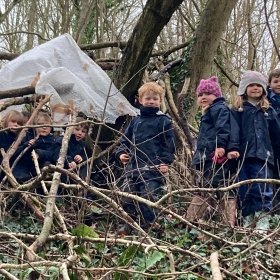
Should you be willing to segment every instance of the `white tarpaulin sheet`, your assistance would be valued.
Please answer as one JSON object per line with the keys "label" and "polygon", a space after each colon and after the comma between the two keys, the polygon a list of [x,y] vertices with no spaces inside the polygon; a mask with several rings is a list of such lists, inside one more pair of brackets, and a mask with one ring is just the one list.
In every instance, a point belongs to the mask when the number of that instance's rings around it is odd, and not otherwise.
{"label": "white tarpaulin sheet", "polygon": [[[107,74],[90,58],[81,50],[73,39],[69,34],[64,34],[27,52],[5,65],[0,71],[0,91],[3,91],[31,86],[36,76],[40,73],[40,78],[36,85],[35,92],[42,95],[51,94],[50,105],[55,123],[62,123],[66,121],[70,105],[74,104],[74,107],[85,114],[89,117],[102,120],[103,113],[105,122],[114,123],[117,117],[124,115],[136,115],[137,109],[133,107],[111,82]],[[108,93],[110,98],[107,99]]]}

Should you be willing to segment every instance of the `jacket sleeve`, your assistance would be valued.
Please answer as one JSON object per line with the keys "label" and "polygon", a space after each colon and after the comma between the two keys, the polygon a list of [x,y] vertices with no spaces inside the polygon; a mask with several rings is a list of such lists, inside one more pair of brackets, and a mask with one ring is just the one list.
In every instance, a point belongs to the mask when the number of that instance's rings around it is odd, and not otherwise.
{"label": "jacket sleeve", "polygon": [[126,129],[123,136],[121,137],[120,144],[116,152],[116,156],[119,160],[119,157],[123,154],[130,154],[130,149],[133,133],[133,128],[134,120],[136,119],[133,119]]}
{"label": "jacket sleeve", "polygon": [[48,145],[47,149],[35,149],[35,152],[38,154],[40,162],[41,161],[48,161],[53,162],[54,160],[53,154],[54,152],[55,143],[52,143]]}
{"label": "jacket sleeve", "polygon": [[240,116],[241,118],[241,113],[232,108],[230,111],[230,137],[226,150],[228,152],[235,151],[240,152],[240,127],[241,121]]}
{"label": "jacket sleeve", "polygon": [[274,152],[275,155],[275,159],[280,159],[280,121],[275,110],[271,108],[272,110],[271,117],[271,121],[269,127],[269,131],[270,137]]}
{"label": "jacket sleeve", "polygon": [[216,133],[216,147],[218,148],[222,148],[226,149],[227,146],[230,139],[230,109],[226,106],[220,106],[216,109],[215,107],[215,110],[211,110],[211,114],[213,122],[215,127]]}
{"label": "jacket sleeve", "polygon": [[161,158],[162,163],[170,164],[173,162],[174,158],[176,143],[174,142],[176,142],[174,130],[171,122],[168,117],[164,117],[163,120],[163,124],[161,124],[161,130],[163,127],[163,132],[161,138],[162,138],[161,141],[162,145],[161,146],[162,149]]}

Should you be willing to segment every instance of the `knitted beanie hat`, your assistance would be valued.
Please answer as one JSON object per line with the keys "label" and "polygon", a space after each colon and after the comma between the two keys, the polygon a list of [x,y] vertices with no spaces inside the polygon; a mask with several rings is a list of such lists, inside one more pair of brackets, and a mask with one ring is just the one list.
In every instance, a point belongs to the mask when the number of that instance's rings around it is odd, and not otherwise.
{"label": "knitted beanie hat", "polygon": [[239,86],[237,93],[237,95],[244,95],[246,92],[247,87],[251,84],[258,84],[262,86],[267,96],[267,89],[266,91],[267,85],[267,80],[265,76],[259,72],[255,71],[248,70],[243,73],[243,74],[240,81]]}
{"label": "knitted beanie hat", "polygon": [[222,95],[221,89],[220,86],[217,81],[217,77],[213,76],[210,78],[205,80],[203,79],[202,78],[197,88],[196,92],[197,96],[198,96],[203,93],[207,93],[215,95],[217,97],[221,97]]}

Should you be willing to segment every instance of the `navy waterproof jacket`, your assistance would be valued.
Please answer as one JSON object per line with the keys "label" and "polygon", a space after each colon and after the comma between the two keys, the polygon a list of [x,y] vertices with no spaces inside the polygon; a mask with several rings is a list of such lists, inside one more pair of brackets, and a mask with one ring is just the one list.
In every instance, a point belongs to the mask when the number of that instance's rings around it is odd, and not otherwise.
{"label": "navy waterproof jacket", "polygon": [[230,110],[226,104],[224,97],[219,97],[214,100],[205,113],[201,118],[197,143],[197,150],[196,150],[192,161],[192,165],[198,165],[206,161],[211,161],[212,157],[211,155],[215,150],[217,148],[224,148],[227,153],[231,151],[239,151],[239,128],[238,124],[231,114]]}
{"label": "navy waterproof jacket", "polygon": [[[0,132],[0,148],[3,148],[6,153],[10,147],[16,139],[17,137],[18,136],[14,133],[10,131],[4,131]],[[1,151],[0,154],[0,164],[2,163],[3,157]]]}
{"label": "navy waterproof jacket", "polygon": [[161,178],[161,175],[154,166],[161,164],[170,164],[173,162],[175,150],[175,137],[173,128],[170,119],[157,108],[146,107],[142,106],[140,110],[140,115],[134,118],[126,129],[124,135],[121,139],[121,143],[116,153],[118,158],[123,154],[127,154],[130,156],[130,160],[126,166],[126,172],[132,176],[130,177],[138,177],[140,173],[145,179],[157,178]]}
{"label": "navy waterproof jacket", "polygon": [[268,94],[267,97],[271,105],[274,109],[276,112],[279,118],[280,121],[280,100],[278,100],[274,97],[276,96],[270,96],[272,95],[272,91],[268,86],[267,90]]}
{"label": "navy waterproof jacket", "polygon": [[[69,167],[68,163],[70,163],[74,161],[74,157],[79,154],[82,158],[84,162],[87,158],[85,150],[86,145],[85,141],[77,141],[74,134],[72,134],[69,141],[68,146],[67,154],[64,167],[66,168],[70,168]],[[60,149],[62,145],[63,135],[61,135],[56,139],[55,148],[55,158],[57,162],[57,160],[59,156]]]}
{"label": "navy waterproof jacket", "polygon": [[277,117],[276,111],[271,107],[264,112],[258,107],[249,102],[245,102],[244,107],[242,113],[233,108],[232,113],[239,124],[240,128],[240,137],[239,141],[240,145],[240,158],[257,158],[261,160],[267,160],[272,165],[274,165],[274,156],[280,159],[280,123]]}
{"label": "navy waterproof jacket", "polygon": [[[40,167],[44,165],[45,162],[55,163],[54,158],[55,139],[53,134],[49,134],[46,136],[42,136],[40,135],[38,139],[35,142],[22,157],[17,164],[26,166],[30,165],[33,167],[34,165],[31,154],[31,151],[34,150],[38,155],[39,156],[38,161]],[[27,146],[28,148],[28,142],[32,139],[34,139],[34,134],[29,131],[27,131],[26,135],[22,142],[22,143],[17,150],[15,156],[18,156]]]}

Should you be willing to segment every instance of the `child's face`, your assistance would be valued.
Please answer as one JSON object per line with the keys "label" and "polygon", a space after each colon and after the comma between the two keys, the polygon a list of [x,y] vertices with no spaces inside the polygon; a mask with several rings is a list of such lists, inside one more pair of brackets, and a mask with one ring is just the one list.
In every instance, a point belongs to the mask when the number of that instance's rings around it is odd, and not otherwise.
{"label": "child's face", "polygon": [[256,83],[252,84],[251,84],[247,86],[246,91],[247,96],[249,101],[257,100],[260,99],[263,94],[263,87],[259,84],[254,84]]}
{"label": "child's face", "polygon": [[142,97],[139,98],[139,103],[146,107],[160,108],[161,100],[159,94],[153,93],[155,92],[148,90],[150,91],[145,92]]}
{"label": "child's face", "polygon": [[280,77],[273,77],[271,80],[270,84],[269,85],[272,90],[276,95],[280,95]]}
{"label": "child's face", "polygon": [[[8,123],[8,127],[17,127],[22,126],[17,122],[19,121],[14,120],[10,120]],[[18,133],[19,131],[20,130],[13,129],[9,130],[14,133]]]}
{"label": "child's face", "polygon": [[87,132],[87,130],[83,128],[79,125],[77,126],[75,126],[73,133],[75,136],[76,141],[82,141],[84,139]]}
{"label": "child's face", "polygon": [[197,98],[197,101],[198,105],[202,107],[203,108],[212,104],[215,99],[217,98],[214,94],[206,93],[200,93]]}
{"label": "child's face", "polygon": [[[49,135],[51,131],[51,127],[38,127],[40,128],[36,128],[36,131],[37,135],[45,136]],[[50,123],[43,118],[39,118],[37,122],[37,125],[50,125]]]}

